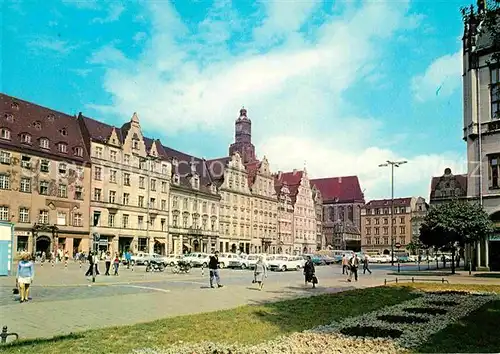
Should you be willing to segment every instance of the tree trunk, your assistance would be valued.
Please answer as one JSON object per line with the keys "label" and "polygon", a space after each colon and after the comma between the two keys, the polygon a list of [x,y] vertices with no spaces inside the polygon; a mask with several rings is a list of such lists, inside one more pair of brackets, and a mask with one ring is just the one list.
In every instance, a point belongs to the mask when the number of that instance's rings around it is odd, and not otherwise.
{"label": "tree trunk", "polygon": [[456,248],[454,247],[452,247],[452,252],[451,269],[451,274],[455,274],[455,260]]}

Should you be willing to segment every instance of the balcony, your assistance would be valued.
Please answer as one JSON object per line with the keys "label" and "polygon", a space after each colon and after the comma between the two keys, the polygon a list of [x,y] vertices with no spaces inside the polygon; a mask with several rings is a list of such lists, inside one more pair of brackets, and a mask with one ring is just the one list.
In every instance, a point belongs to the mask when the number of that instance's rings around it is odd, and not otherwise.
{"label": "balcony", "polygon": [[487,132],[493,132],[500,131],[500,120],[493,120],[495,121],[488,122],[487,125]]}

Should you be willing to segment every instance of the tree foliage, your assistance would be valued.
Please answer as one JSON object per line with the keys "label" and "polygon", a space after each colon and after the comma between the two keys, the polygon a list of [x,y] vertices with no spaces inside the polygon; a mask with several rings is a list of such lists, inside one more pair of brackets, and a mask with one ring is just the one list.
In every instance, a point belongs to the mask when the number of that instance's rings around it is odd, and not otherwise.
{"label": "tree foliage", "polygon": [[456,243],[462,247],[466,244],[470,244],[486,236],[489,236],[493,231],[493,225],[488,215],[479,204],[456,200],[441,204],[431,207],[420,228],[420,240],[425,246],[446,249],[454,249]]}

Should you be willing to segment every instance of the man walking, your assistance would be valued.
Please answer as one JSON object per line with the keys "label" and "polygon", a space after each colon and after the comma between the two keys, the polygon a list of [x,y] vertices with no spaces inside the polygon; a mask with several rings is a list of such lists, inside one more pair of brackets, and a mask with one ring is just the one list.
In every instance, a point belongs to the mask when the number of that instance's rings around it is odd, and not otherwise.
{"label": "man walking", "polygon": [[367,270],[370,274],[372,274],[371,270],[369,268],[369,260],[367,255],[365,255],[363,262],[363,274],[365,274]]}
{"label": "man walking", "polygon": [[349,260],[347,256],[348,255],[343,255],[342,260],[342,272],[343,276],[344,274],[348,275],[349,273],[349,265],[348,267]]}
{"label": "man walking", "polygon": [[93,256],[91,251],[89,251],[88,259],[89,265],[89,267],[85,275],[87,277],[91,276],[93,274],[94,260]]}
{"label": "man walking", "polygon": [[213,281],[215,277],[218,289],[219,288],[223,287],[220,283],[219,266],[219,262],[220,264],[218,257],[219,252],[215,251],[213,255],[210,256],[209,263],[208,267],[209,267],[210,285],[211,289],[216,287],[213,285]]}
{"label": "man walking", "polygon": [[358,276],[359,258],[358,258],[356,253],[355,252],[351,259],[349,260],[350,272],[348,280],[348,282],[351,282],[354,273],[355,281],[358,281]]}

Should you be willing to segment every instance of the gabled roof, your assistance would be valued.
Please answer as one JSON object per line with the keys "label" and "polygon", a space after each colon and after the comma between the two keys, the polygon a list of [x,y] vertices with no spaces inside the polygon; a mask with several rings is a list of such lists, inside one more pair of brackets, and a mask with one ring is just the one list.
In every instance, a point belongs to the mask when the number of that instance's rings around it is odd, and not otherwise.
{"label": "gabled roof", "polygon": [[[373,200],[368,202],[365,206],[365,208],[386,207],[391,207],[392,203],[392,199],[381,199],[379,200]],[[406,207],[410,207],[412,198],[411,197],[408,197],[404,198],[395,198],[394,201],[394,207],[402,207],[402,206]]]}
{"label": "gabled roof", "polygon": [[259,160],[255,160],[255,161],[248,163],[245,165],[248,175],[248,184],[249,188],[253,188],[252,187],[255,182],[256,177],[259,172],[260,166],[261,166],[261,162]]}
{"label": "gabled roof", "polygon": [[317,179],[311,179],[310,181],[321,193],[324,203],[332,202],[345,203],[351,203],[356,202],[363,203],[365,202],[363,193],[357,176],[345,176],[343,177],[333,177]]}
{"label": "gabled roof", "polygon": [[291,172],[278,172],[278,174],[275,174],[275,188],[278,196],[281,191],[281,187],[286,184],[289,190],[291,199],[293,204],[295,204],[297,195],[298,193],[298,189],[302,180],[303,174],[303,170],[295,170]]}
{"label": "gabled roof", "polygon": [[[44,107],[10,96],[0,93],[0,128],[5,128],[10,130],[11,140],[0,140],[0,145],[22,151],[35,153],[52,158],[60,158],[77,162],[89,162],[89,155],[79,125],[75,117]],[[50,144],[48,149],[41,149],[39,140],[42,138],[49,139]],[[21,143],[21,134],[29,134],[31,137],[31,144]],[[57,143],[63,143],[67,144],[67,153],[59,152]],[[83,148],[83,153],[81,157],[75,155],[75,147]]]}
{"label": "gabled roof", "polygon": [[[447,168],[442,176],[436,177],[432,177],[431,182],[430,200],[441,198],[464,197],[467,195],[467,186],[468,188],[467,174],[462,174],[456,175],[452,174],[451,169]],[[449,190],[449,193],[442,193],[439,196],[437,192],[442,190]],[[442,189],[440,185],[444,183],[445,185]],[[455,189],[451,185],[453,181]],[[446,184],[450,184],[450,186],[446,187]]]}

